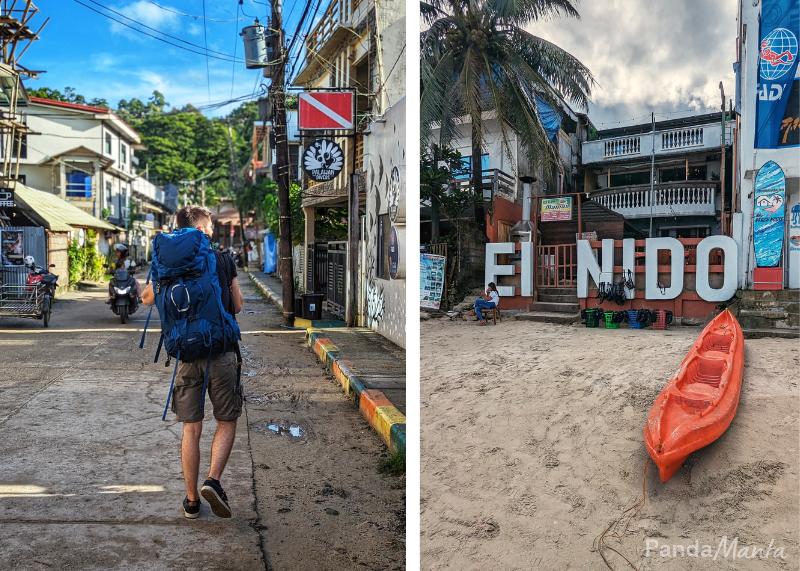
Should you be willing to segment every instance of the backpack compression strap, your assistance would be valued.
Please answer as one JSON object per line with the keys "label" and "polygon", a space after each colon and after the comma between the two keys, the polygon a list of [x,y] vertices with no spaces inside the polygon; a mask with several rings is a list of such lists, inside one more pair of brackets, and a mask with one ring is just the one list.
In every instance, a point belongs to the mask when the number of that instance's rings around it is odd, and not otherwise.
{"label": "backpack compression strap", "polygon": [[176,358],[171,382],[168,395],[166,401],[162,416],[162,421],[166,421],[166,417],[169,406],[173,393],[175,381],[178,365],[180,361],[180,354],[179,352]]}
{"label": "backpack compression strap", "polygon": [[[151,305],[148,312],[143,331],[139,345],[140,350],[144,348],[144,343],[145,337],[147,330],[151,317],[154,305]],[[153,272],[153,268],[152,263],[151,265],[146,282],[145,287],[150,284],[151,278]],[[159,344],[159,352],[160,350],[161,341]],[[158,358],[156,357],[156,363]]]}

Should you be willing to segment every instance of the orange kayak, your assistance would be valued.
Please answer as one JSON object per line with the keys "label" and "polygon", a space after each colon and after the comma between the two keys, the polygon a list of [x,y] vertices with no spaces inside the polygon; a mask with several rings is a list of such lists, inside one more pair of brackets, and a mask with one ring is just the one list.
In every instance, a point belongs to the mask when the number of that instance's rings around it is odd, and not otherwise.
{"label": "orange kayak", "polygon": [[644,432],[644,441],[650,455],[658,467],[661,481],[665,482],[671,478],[691,453],[717,440],[729,426],[737,411],[743,375],[744,355],[744,339],[739,323],[729,310],[725,310],[707,325],[690,350],[675,375],[657,397],[650,410]]}

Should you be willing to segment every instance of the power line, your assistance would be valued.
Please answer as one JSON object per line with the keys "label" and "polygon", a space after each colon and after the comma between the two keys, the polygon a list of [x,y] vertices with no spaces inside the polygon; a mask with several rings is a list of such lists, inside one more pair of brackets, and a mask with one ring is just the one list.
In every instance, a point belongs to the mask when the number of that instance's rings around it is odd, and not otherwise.
{"label": "power line", "polygon": [[207,29],[205,17],[206,15],[206,7],[205,0],[202,0],[203,22],[204,47],[206,54],[207,87],[207,91],[208,97],[207,101],[210,103],[211,98],[210,81],[210,67],[208,50],[207,33]]}
{"label": "power line", "polygon": [[154,5],[164,11],[172,13],[181,16],[191,18],[197,20],[203,19],[212,22],[226,23],[231,21],[238,22],[239,20],[238,16],[234,20],[226,19],[220,19],[208,18],[204,16],[195,15],[186,13],[175,9],[170,7],[164,6],[152,0],[147,0],[150,4]]}
{"label": "power line", "polygon": [[[237,51],[239,40],[238,16],[239,10],[239,5],[237,4],[235,8],[236,19],[234,26],[234,59],[235,59]],[[230,96],[232,99],[233,93],[235,80],[236,64],[235,60],[232,64],[232,72],[231,85]]]}
{"label": "power line", "polygon": [[[167,44],[198,55],[202,55],[223,61],[236,61],[241,64],[244,60],[236,60],[232,58],[225,53],[223,58],[216,55],[211,55],[205,52],[191,49],[170,41],[162,37],[153,34],[129,24],[101,11],[94,7],[84,3],[80,0],[72,0],[76,3],[119,24],[129,28],[137,32]],[[171,35],[155,30],[160,34],[177,40],[192,46],[196,45]],[[145,27],[149,27],[132,19],[128,18],[130,20]],[[220,52],[214,52],[212,49],[212,53],[222,53]],[[95,0],[87,0],[92,2]],[[197,46],[201,49],[203,47]]]}

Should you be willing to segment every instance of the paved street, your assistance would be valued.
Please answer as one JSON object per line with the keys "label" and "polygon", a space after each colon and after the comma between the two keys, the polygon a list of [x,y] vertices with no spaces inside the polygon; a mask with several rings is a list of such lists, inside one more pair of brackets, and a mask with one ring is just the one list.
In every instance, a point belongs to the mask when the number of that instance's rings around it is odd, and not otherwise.
{"label": "paved street", "polygon": [[[124,327],[103,302],[103,291],[66,294],[55,306],[50,330],[42,328],[41,322],[0,318],[0,355],[4,355],[0,383],[0,560],[4,569],[400,569],[404,560],[404,478],[378,473],[379,460],[386,455],[384,446],[303,344],[303,332],[283,329],[276,309],[258,296],[244,277],[245,311],[242,317],[246,410],[239,424],[237,440],[222,481],[231,501],[234,517],[228,521],[216,519],[204,503],[200,520],[186,521],[179,506],[185,494],[179,463],[180,424],[160,420],[172,370],[152,363],[158,337],[156,321],[143,351],[137,346],[146,311],[140,309]],[[201,479],[207,466],[213,422],[209,405],[202,445]]]}

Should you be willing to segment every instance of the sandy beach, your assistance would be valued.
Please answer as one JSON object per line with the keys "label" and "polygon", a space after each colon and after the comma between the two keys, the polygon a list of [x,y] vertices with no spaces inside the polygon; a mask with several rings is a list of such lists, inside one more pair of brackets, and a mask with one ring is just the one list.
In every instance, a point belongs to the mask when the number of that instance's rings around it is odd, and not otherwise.
{"label": "sandy beach", "polygon": [[[422,489],[422,569],[608,569],[593,545],[595,538],[642,495],[644,466],[648,459],[641,433],[651,403],[678,367],[701,328],[680,326],[666,331],[610,330],[506,320],[495,326],[477,327],[475,323],[440,319],[421,323]],[[723,438],[693,455],[670,481],[661,485],[652,461],[647,467],[646,504],[629,522],[628,532],[605,542],[629,558],[637,569],[800,569],[798,538],[800,527],[800,422],[800,358],[797,340],[746,340],[745,377],[737,416]],[[716,553],[724,541],[717,558],[681,556],[679,546],[711,546]],[[766,558],[730,558],[733,541],[740,556],[742,547],[772,549]],[[631,569],[624,559],[610,550],[604,551],[613,569]],[[662,557],[665,546],[674,556]]]}

